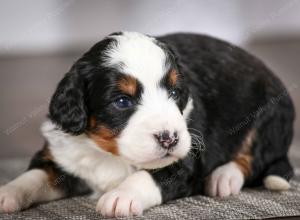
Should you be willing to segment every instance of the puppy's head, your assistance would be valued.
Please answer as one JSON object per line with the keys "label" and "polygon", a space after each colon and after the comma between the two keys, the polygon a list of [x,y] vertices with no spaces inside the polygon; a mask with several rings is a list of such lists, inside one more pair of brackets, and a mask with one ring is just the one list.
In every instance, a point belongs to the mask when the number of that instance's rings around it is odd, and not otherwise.
{"label": "puppy's head", "polygon": [[190,149],[191,141],[185,118],[191,108],[191,102],[188,97],[188,90],[184,82],[184,77],[177,64],[173,53],[162,43],[150,37],[141,34],[124,32],[110,35],[95,45],[75,63],[59,84],[50,104],[50,118],[63,130],[74,135],[85,133],[96,142],[100,149],[122,157],[134,165],[146,168],[156,168],[165,166],[185,156]]}

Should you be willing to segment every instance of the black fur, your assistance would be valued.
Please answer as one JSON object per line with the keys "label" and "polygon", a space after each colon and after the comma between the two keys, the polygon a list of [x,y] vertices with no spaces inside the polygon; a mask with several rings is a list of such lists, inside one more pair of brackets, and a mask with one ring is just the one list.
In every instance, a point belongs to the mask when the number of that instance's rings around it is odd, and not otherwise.
{"label": "black fur", "polygon": [[[294,108],[288,93],[280,81],[263,63],[239,48],[223,41],[205,36],[193,34],[174,34],[158,38],[173,48],[177,55],[191,95],[194,101],[194,109],[190,117],[189,124],[192,133],[196,131],[202,135],[204,139],[205,151],[185,159],[175,166],[170,166],[154,172],[153,176],[161,187],[164,201],[203,192],[204,178],[217,167],[233,159],[247,133],[252,129],[256,130],[257,136],[251,149],[251,153],[253,157],[252,168],[252,175],[246,179],[246,186],[261,185],[263,177],[272,174],[278,175],[286,179],[290,179],[294,173],[287,157],[287,152],[293,135]],[[180,169],[184,169],[171,184],[163,184],[170,174],[176,174]]]}
{"label": "black fur", "polygon": [[57,89],[51,100],[50,104],[50,108],[49,110],[51,119],[59,125],[64,131],[69,132],[76,134],[82,133],[86,127],[87,123],[87,112],[85,103],[85,99],[83,91],[85,90],[84,83],[81,78],[77,73],[69,72],[59,84]]}
{"label": "black fur", "polygon": [[66,197],[70,197],[70,196],[87,194],[92,192],[90,188],[88,186],[83,180],[68,173],[62,168],[57,165],[53,160],[45,158],[45,151],[47,151],[47,143],[46,143],[43,149],[37,152],[33,158],[32,159],[29,165],[28,170],[33,169],[40,169],[44,170],[48,173],[49,172],[55,175],[55,179],[53,183],[48,183],[62,191]]}
{"label": "black fur", "polygon": [[[103,67],[103,61],[104,57],[103,53],[110,44],[115,43],[113,39],[106,39],[96,44],[75,63],[59,84],[52,98],[49,109],[49,118],[65,131],[77,135],[82,133],[87,129],[88,123],[88,119],[92,116],[100,123],[117,133],[123,128],[130,117],[136,108],[127,109],[126,111],[118,111],[113,105],[113,101],[120,97],[121,93],[117,88],[116,84],[118,80],[123,74],[120,73],[114,68]],[[135,96],[131,97],[134,102],[139,103],[143,89],[142,85],[138,81],[138,88]],[[120,33],[115,33],[111,35],[117,35]]]}
{"label": "black fur", "polygon": [[[194,34],[173,34],[157,38],[157,44],[162,47],[168,56],[167,62],[179,72],[179,82],[176,86],[180,93],[177,104],[181,111],[186,107],[189,96],[193,98],[194,108],[188,120],[189,131],[203,137],[204,148],[195,144],[191,152],[185,159],[162,169],[149,171],[160,188],[164,201],[202,193],[205,179],[215,168],[234,159],[235,154],[239,151],[243,141],[250,130],[255,130],[257,134],[251,148],[251,154],[253,158],[251,175],[246,179],[246,186],[260,185],[266,175],[275,174],[287,179],[291,178],[293,171],[287,158],[287,153],[293,134],[294,109],[291,99],[282,83],[263,63],[243,50],[226,42],[206,36]],[[115,88],[107,86],[114,84],[121,75],[113,68],[103,67],[102,63],[104,55],[102,53],[113,40],[108,37],[94,46],[76,62],[70,71],[60,83],[51,101],[49,117],[65,131],[75,135],[83,132],[87,129],[89,117],[95,116],[98,122],[119,132],[135,110],[131,109],[122,112],[116,111],[111,102],[120,94]],[[40,155],[36,155],[30,168],[46,166],[49,161],[39,161]],[[68,175],[69,182],[65,184],[67,188],[73,187],[78,183],[77,179]],[[141,84],[136,97],[132,97],[137,104],[143,89]],[[172,89],[165,79],[161,81],[161,86]],[[58,173],[64,172],[54,164],[48,164],[54,167]]]}

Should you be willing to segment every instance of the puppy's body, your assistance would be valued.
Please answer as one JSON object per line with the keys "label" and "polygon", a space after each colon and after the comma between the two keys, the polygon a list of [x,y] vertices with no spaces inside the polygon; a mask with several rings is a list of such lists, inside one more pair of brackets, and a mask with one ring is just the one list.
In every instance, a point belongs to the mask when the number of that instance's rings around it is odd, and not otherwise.
{"label": "puppy's body", "polygon": [[[226,196],[238,193],[243,185],[252,186],[264,184],[268,189],[283,190],[289,187],[287,180],[292,176],[292,169],[287,158],[287,151],[292,139],[294,111],[290,97],[281,82],[258,60],[235,46],[213,38],[194,34],[174,34],[154,39],[140,34],[127,32],[114,34],[100,42],[75,63],[71,70],[60,83],[50,105],[50,119],[43,124],[42,131],[47,141],[46,146],[33,159],[27,173],[0,189],[1,209],[8,212],[25,208],[34,202],[45,201],[92,192],[101,196],[96,208],[104,215],[121,216],[141,214],[143,210],[173,199],[203,193],[213,196]],[[34,190],[28,183],[30,174],[33,179],[36,172],[44,172],[36,182],[43,182],[52,193],[45,197],[41,192],[41,186]],[[38,192],[27,196],[33,190]]]}
{"label": "puppy's body", "polygon": [[[186,174],[186,179],[197,179],[193,188],[189,185],[185,185],[186,193],[191,194],[199,193],[199,181],[206,184],[205,178],[217,167],[232,161],[236,162],[246,178],[246,186],[261,185],[264,178],[269,175],[278,175],[288,179],[293,173],[286,157],[288,149],[292,139],[294,112],[292,102],[286,90],[280,81],[258,60],[244,51],[230,44],[204,36],[185,34],[176,34],[160,38],[176,49],[179,59],[182,64],[192,96],[194,108],[189,118],[189,131],[194,134],[203,137],[204,147],[200,144],[201,153],[194,152],[194,155],[200,155],[197,159],[186,159],[187,170],[181,173]],[[172,192],[178,192],[178,188],[184,188],[179,184],[171,184],[164,188],[170,192],[172,198]],[[177,177],[178,181],[181,182],[182,177]],[[200,142],[194,141],[197,146]],[[216,191],[211,195],[217,195]],[[188,168],[193,171],[187,172]],[[182,184],[187,184],[183,180]],[[172,169],[171,167],[164,170]]]}

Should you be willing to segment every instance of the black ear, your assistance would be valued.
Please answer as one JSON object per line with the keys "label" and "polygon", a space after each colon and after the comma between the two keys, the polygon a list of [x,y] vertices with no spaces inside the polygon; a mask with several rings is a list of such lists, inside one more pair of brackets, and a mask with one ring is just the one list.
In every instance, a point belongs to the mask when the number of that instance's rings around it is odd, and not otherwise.
{"label": "black ear", "polygon": [[77,135],[81,133],[85,130],[87,123],[87,112],[85,103],[84,98],[84,82],[77,73],[69,72],[64,77],[60,82],[51,100],[49,110],[50,115],[50,119],[60,127],[63,131]]}

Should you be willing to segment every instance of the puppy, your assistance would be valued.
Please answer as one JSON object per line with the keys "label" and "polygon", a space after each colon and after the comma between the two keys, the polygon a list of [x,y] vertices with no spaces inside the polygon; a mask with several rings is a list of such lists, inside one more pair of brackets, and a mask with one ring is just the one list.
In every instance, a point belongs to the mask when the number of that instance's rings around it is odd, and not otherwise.
{"label": "puppy", "polygon": [[243,186],[257,186],[262,185],[271,190],[286,190],[290,187],[288,180],[293,176],[293,170],[287,158],[287,153],[293,134],[294,107],[287,91],[277,77],[261,62],[241,49],[220,40],[198,34],[173,34],[155,38],[133,32],[122,32],[112,34],[96,44],[77,61],[59,83],[50,103],[48,119],[44,122],[41,129],[46,141],[45,146],[33,158],[26,172],[0,189],[0,210],[6,213],[18,211],[27,208],[34,203],[44,202],[89,193],[99,199],[95,210],[106,216],[122,216],[141,215],[145,210],[173,199],[200,194],[223,197],[238,194]]}

